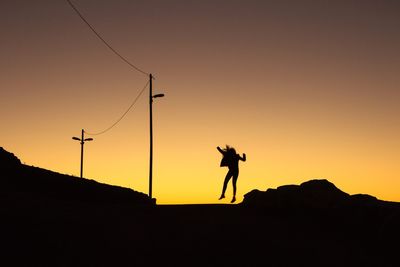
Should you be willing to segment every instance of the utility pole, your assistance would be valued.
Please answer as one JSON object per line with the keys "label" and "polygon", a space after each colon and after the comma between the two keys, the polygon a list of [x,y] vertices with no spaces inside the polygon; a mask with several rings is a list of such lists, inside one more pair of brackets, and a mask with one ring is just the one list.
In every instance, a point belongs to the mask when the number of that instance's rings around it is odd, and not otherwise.
{"label": "utility pole", "polygon": [[83,161],[84,149],[84,145],[85,141],[91,141],[94,139],[92,138],[84,138],[84,129],[82,129],[81,134],[81,138],[76,137],[72,137],[73,141],[74,140],[80,141],[81,147],[81,156],[80,173],[80,177],[83,178]]}
{"label": "utility pole", "polygon": [[153,95],[152,90],[152,82],[153,78],[152,74],[149,74],[149,80],[150,78],[149,85],[149,105],[150,125],[150,159],[149,164],[150,162],[149,171],[149,196],[151,200],[152,198],[152,188],[153,162],[153,134],[152,115],[152,110],[153,98],[164,97],[164,94],[159,94]]}
{"label": "utility pole", "polygon": [[152,177],[153,157],[153,135],[152,116],[152,105],[153,101],[152,90],[152,83],[153,77],[151,73],[149,75],[150,82],[149,80],[149,105],[149,113],[150,119],[149,117],[150,123],[150,156],[149,165],[150,163],[149,170],[149,196],[151,200],[152,198]]}

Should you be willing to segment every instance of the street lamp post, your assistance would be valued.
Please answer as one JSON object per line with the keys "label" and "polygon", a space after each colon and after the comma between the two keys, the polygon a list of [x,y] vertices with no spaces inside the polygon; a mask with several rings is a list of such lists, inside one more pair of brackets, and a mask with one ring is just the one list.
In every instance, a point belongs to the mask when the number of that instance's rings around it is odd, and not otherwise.
{"label": "street lamp post", "polygon": [[80,173],[80,177],[83,178],[83,163],[84,147],[84,143],[87,141],[91,141],[94,139],[92,138],[84,138],[84,129],[82,129],[81,134],[81,138],[76,137],[72,137],[73,141],[74,140],[80,141],[81,147],[81,156]]}
{"label": "street lamp post", "polygon": [[150,81],[149,92],[149,105],[150,111],[149,109],[150,121],[150,157],[149,176],[149,196],[151,200],[152,198],[152,177],[153,171],[152,173],[153,163],[153,135],[152,116],[152,110],[153,98],[165,97],[164,96],[164,94],[159,94],[153,95],[152,90],[152,83],[153,77],[151,73],[149,76]]}

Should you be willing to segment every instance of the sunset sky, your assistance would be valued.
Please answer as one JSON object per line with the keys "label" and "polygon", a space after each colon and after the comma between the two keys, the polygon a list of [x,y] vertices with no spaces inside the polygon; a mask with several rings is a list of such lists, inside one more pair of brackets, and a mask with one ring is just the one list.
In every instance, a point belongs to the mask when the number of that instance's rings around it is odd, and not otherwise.
{"label": "sunset sky", "polygon": [[[287,184],[297,184],[315,178],[325,178],[349,194],[366,193],[385,200],[400,201],[400,1],[187,1],[71,0],[85,17],[114,48],[131,62],[156,77],[153,83],[154,93],[164,93],[166,97],[155,99],[153,107],[154,141],[154,174],[153,195],[159,203],[228,203],[233,190],[230,183],[225,201],[218,201],[227,168],[219,168],[221,156],[215,147],[230,144],[249,159],[241,163],[238,184],[238,202],[252,189],[264,190]],[[146,83],[148,77],[134,70],[109,50],[78,16],[65,0],[7,0],[1,2],[0,13],[1,44],[0,71],[0,112],[1,120],[0,145],[20,158],[23,163],[79,177],[80,145],[71,136],[79,136],[82,128],[90,132],[99,132],[111,125],[123,114]],[[118,125],[106,133],[93,137],[94,141],[86,143],[84,176],[105,183],[123,186],[148,194],[149,142],[149,120],[148,93],[147,89],[134,107]]]}

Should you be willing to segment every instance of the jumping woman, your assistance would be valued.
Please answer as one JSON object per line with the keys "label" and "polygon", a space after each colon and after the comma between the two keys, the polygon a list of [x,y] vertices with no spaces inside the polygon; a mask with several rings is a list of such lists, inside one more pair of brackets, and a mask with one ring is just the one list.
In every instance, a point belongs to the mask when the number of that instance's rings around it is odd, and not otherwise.
{"label": "jumping woman", "polygon": [[223,155],[223,157],[220,164],[221,167],[227,166],[228,167],[228,171],[224,180],[222,193],[219,199],[220,200],[224,198],[225,198],[225,192],[229,181],[232,177],[233,193],[233,197],[230,203],[234,203],[236,200],[236,183],[238,178],[239,172],[239,160],[244,161],[246,161],[246,155],[247,154],[243,153],[243,157],[236,153],[236,150],[232,147],[226,145],[226,148],[222,149],[218,146],[217,148],[219,152]]}

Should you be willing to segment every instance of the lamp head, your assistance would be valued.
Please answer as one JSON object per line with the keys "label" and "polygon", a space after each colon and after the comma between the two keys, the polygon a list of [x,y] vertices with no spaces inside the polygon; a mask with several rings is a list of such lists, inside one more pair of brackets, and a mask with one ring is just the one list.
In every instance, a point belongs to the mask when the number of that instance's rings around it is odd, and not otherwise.
{"label": "lamp head", "polygon": [[166,95],[162,94],[155,94],[157,95],[153,95],[153,98],[163,97]]}

